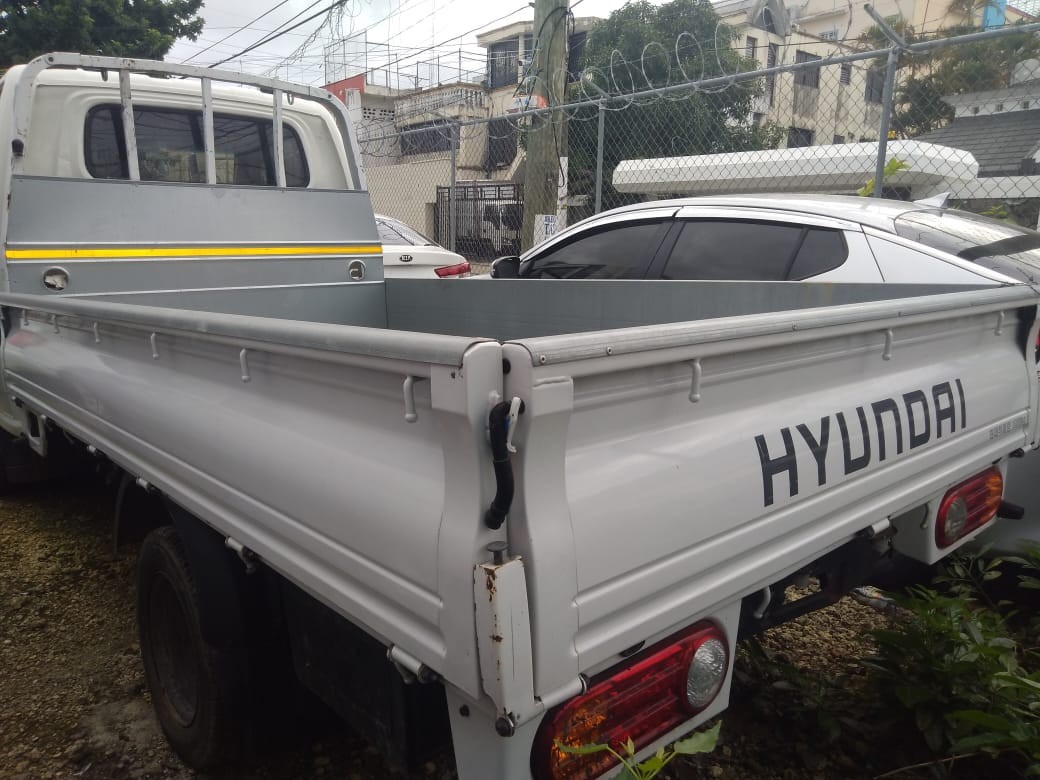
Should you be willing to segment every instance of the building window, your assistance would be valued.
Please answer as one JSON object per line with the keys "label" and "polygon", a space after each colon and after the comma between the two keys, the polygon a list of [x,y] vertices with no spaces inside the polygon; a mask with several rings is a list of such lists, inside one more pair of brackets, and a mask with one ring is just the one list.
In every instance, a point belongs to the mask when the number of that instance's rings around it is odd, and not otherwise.
{"label": "building window", "polygon": [[852,65],[849,63],[845,63],[840,66],[840,79],[839,77],[840,84],[847,85],[851,84]]}
{"label": "building window", "polygon": [[[515,86],[518,81],[519,55],[519,38],[513,38],[508,40],[492,44],[488,49],[488,85],[490,89],[494,89],[506,86]],[[525,58],[531,57],[529,51],[525,51]]]}
{"label": "building window", "polygon": [[746,57],[753,60],[757,60],[757,54],[758,42],[756,38],[748,36],[746,42]]}
{"label": "building window", "polygon": [[764,126],[765,122],[765,113],[754,112],[753,115],[753,124],[758,127]]}
{"label": "building window", "polygon": [[[794,72],[794,84],[812,88],[819,88],[820,80],[820,66],[815,67],[806,67],[799,69]],[[795,57],[795,63],[799,64],[819,62],[822,57],[800,50],[796,50]]]}
{"label": "building window", "polygon": [[511,164],[516,156],[517,152],[517,136],[516,129],[510,119],[506,118],[491,119],[488,125],[488,168],[495,168]]}
{"label": "building window", "polygon": [[810,129],[791,127],[788,132],[787,144],[787,148],[792,148],[807,147],[813,145],[814,132]]}
{"label": "building window", "polygon": [[883,99],[884,83],[884,71],[876,68],[871,68],[866,71],[865,100],[870,103],[881,103]]}
{"label": "building window", "polygon": [[838,29],[832,29],[821,32],[819,37],[823,40],[832,41],[836,41],[838,37]]}
{"label": "building window", "polygon": [[1004,107],[1005,109],[1004,103],[997,103],[995,107],[995,112],[1000,112],[1004,111]]}
{"label": "building window", "polygon": [[449,123],[443,122],[431,122],[410,128],[400,136],[402,156],[442,152],[447,152],[451,150],[453,129]]}
{"label": "building window", "polygon": [[1023,100],[1020,105],[1022,109],[1029,109],[1031,104],[1029,100]]}
{"label": "building window", "polygon": [[845,135],[833,135],[833,144],[845,144]]}

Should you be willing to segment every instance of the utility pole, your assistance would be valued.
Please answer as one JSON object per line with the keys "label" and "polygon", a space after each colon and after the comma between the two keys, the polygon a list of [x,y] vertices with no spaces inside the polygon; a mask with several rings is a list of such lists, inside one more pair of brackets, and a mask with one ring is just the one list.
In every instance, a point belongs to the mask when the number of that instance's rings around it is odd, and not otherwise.
{"label": "utility pole", "polygon": [[[527,136],[523,215],[522,248],[527,250],[533,243],[536,215],[555,215],[557,211],[557,189],[559,173],[559,157],[567,155],[566,128],[562,111],[553,110],[548,112],[531,116],[531,126]],[[534,63],[529,72],[532,78],[532,108],[539,104],[546,104],[556,110],[565,101],[568,25],[568,0],[535,0],[534,33]]]}

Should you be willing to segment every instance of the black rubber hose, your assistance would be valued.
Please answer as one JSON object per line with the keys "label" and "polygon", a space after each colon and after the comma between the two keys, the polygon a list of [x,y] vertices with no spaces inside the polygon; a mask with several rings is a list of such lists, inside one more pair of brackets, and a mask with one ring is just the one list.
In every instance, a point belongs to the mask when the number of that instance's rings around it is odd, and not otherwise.
{"label": "black rubber hose", "polygon": [[489,433],[497,490],[494,498],[484,517],[485,526],[493,530],[501,527],[510,509],[514,495],[514,478],[507,445],[508,435],[508,419],[510,408],[510,402],[501,402],[493,407],[489,416]]}

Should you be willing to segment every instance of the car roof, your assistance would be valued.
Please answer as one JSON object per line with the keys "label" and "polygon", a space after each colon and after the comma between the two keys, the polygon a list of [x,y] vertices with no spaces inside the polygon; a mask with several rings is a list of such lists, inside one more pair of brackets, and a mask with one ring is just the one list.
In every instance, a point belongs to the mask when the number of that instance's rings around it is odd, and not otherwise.
{"label": "car roof", "polygon": [[847,220],[888,232],[894,232],[894,220],[907,212],[935,210],[935,207],[897,200],[853,196],[779,193],[764,194],[721,196],[702,196],[650,201],[621,207],[595,215],[584,222],[625,214],[635,214],[644,210],[672,207],[678,208],[696,206],[748,209],[764,209],[830,217]]}

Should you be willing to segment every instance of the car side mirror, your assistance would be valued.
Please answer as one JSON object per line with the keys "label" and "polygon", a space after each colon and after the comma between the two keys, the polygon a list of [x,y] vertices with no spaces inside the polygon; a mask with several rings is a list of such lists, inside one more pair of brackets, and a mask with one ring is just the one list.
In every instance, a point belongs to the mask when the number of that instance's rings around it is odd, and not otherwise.
{"label": "car side mirror", "polygon": [[519,278],[520,256],[511,255],[498,258],[491,263],[490,277],[494,278]]}

